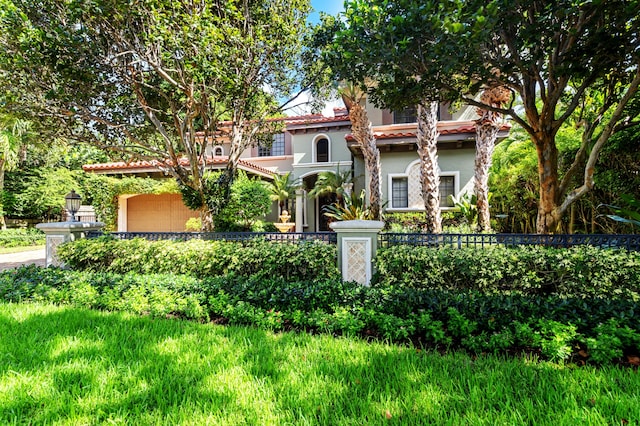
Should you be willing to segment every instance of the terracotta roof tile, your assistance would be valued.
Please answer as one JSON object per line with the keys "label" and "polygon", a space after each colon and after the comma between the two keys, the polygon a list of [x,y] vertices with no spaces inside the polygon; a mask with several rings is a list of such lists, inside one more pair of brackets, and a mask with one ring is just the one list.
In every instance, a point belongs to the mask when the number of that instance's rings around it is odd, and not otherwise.
{"label": "terracotta roof tile", "polygon": [[[115,162],[83,165],[83,170],[88,172],[91,171],[110,171],[125,170],[146,169],[151,168],[159,170],[161,169],[162,162],[155,160],[141,160],[143,161],[125,162]],[[245,160],[239,159],[238,164],[248,169],[256,171],[264,174],[273,175],[272,171]],[[218,156],[220,157],[206,158],[207,165],[226,165],[228,161],[228,156]],[[181,158],[178,163],[182,166],[188,166],[190,162],[185,158]],[[171,161],[166,161],[164,165],[170,165]]]}
{"label": "terracotta roof tile", "polygon": [[[385,132],[374,132],[376,139],[384,139],[407,138],[415,138],[417,133],[416,131],[392,132],[391,131]],[[455,127],[444,128],[439,130],[440,135],[462,134],[467,133],[475,133],[476,131],[474,125],[470,125],[465,122],[466,124]],[[344,138],[348,141],[354,141],[355,139],[352,134],[347,134]],[[512,127],[508,124],[504,124],[500,130],[508,130]]]}

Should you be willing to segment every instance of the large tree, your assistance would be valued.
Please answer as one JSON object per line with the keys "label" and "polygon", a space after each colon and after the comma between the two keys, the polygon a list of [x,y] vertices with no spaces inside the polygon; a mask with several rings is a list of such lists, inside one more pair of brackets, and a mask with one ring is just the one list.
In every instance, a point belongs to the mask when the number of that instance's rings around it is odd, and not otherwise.
{"label": "large tree", "polygon": [[[512,104],[495,105],[472,98],[472,90],[467,90],[466,102],[497,113],[508,115],[528,133],[535,147],[538,159],[539,197],[536,229],[540,234],[557,231],[563,217],[573,203],[593,188],[595,167],[601,150],[614,132],[639,124],[638,89],[640,82],[640,4],[636,1],[610,0],[589,2],[566,0],[550,2],[542,0],[495,0],[491,2],[477,1],[464,2],[465,9],[449,26],[457,38],[452,39],[449,48],[466,52],[467,59],[457,71],[470,77],[470,88],[483,84],[490,87],[501,86],[508,88],[522,100],[522,108],[516,108]],[[573,161],[565,167],[559,162],[556,136],[562,125],[572,121],[582,125],[582,144]],[[583,177],[574,184],[581,172]]]}
{"label": "large tree", "polygon": [[308,0],[205,0],[196,2],[161,0],[134,2],[123,0],[38,0],[0,0],[0,83],[5,89],[3,107],[37,120],[43,133],[60,135],[121,152],[125,158],[154,160],[184,186],[197,193],[206,219],[222,205],[208,203],[202,178],[206,164],[206,148],[223,140],[231,142],[228,167],[220,182],[226,196],[239,156],[249,146],[256,143],[260,134],[269,131],[267,118],[279,113],[283,105],[277,100],[288,99],[301,84],[299,76],[302,44],[309,7]]}
{"label": "large tree", "polygon": [[[450,71],[459,59],[459,52],[447,50],[449,34],[447,28],[450,24],[449,15],[455,16],[459,6],[456,2],[417,1],[355,0],[346,3],[344,15],[327,50],[330,64],[343,64],[337,68],[341,78],[358,83],[376,106],[395,110],[417,106],[418,114],[417,144],[421,167],[422,194],[425,206],[427,230],[431,232],[441,232],[442,228],[440,212],[439,179],[437,152],[437,120],[438,103],[452,99],[457,93],[448,89],[458,77]],[[448,85],[440,84],[440,79],[447,81]]]}

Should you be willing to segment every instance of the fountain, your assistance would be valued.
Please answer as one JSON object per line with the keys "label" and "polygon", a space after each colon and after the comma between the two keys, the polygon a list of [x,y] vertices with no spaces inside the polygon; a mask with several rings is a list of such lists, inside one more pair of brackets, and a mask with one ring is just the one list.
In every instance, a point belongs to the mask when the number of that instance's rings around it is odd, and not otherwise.
{"label": "fountain", "polygon": [[279,231],[283,233],[285,233],[290,232],[290,231],[295,225],[295,223],[289,222],[288,221],[291,217],[288,212],[287,210],[283,210],[281,215],[279,215],[280,223],[276,223],[274,224]]}

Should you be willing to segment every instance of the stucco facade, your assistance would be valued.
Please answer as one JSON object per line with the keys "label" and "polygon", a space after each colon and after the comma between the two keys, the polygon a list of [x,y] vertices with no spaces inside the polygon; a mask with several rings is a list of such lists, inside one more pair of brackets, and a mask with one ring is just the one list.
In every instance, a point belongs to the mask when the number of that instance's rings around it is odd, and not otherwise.
{"label": "stucco facade", "polygon": [[[291,173],[295,183],[300,184],[305,191],[303,196],[298,198],[300,205],[290,213],[301,212],[303,217],[297,219],[299,231],[329,231],[328,226],[322,215],[322,206],[331,200],[308,197],[307,192],[312,189],[318,174],[323,171],[351,171],[354,178],[353,190],[356,194],[365,189],[366,171],[363,158],[358,145],[351,135],[351,124],[346,108],[336,108],[332,117],[313,115],[284,118],[285,130],[282,134],[274,136],[274,143],[268,147],[250,147],[241,156],[242,167],[249,173],[268,179],[274,174]],[[416,149],[416,123],[411,121],[411,109],[396,113],[378,109],[367,103],[367,110],[381,154],[381,181],[384,207],[387,212],[424,210],[420,193],[419,159]],[[448,194],[458,196],[473,189],[475,142],[474,111],[468,108],[452,112],[443,104],[439,112],[438,162],[441,179],[442,207],[446,210],[450,205]],[[143,169],[147,175],[154,165],[108,163],[99,165],[86,165],[85,170],[89,172],[113,174],[134,174]],[[161,212],[144,212],[140,202],[135,201],[135,211],[126,208],[127,202],[121,203],[118,231],[134,231],[132,224],[146,223],[135,215],[150,217]],[[230,146],[223,144],[209,148],[210,161],[213,168],[224,165]],[[277,222],[278,206],[274,202],[272,214],[265,219]],[[149,209],[161,209],[162,202],[149,200]],[[498,137],[503,138],[508,134],[508,126],[504,126]],[[182,225],[173,223],[162,227],[174,230]],[[186,213],[174,214],[180,221]],[[132,195],[125,195],[122,200],[129,199]],[[174,212],[178,207],[172,206]]]}

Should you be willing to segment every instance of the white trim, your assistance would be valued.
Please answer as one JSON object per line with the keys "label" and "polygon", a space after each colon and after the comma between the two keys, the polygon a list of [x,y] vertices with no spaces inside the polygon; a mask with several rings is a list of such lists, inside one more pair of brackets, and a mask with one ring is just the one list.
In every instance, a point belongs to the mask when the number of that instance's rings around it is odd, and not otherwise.
{"label": "white trim", "polygon": [[[312,164],[326,164],[331,163],[332,157],[331,152],[332,145],[331,138],[327,134],[323,133],[315,136],[312,141],[311,152],[312,150]],[[318,163],[317,158],[317,142],[321,139],[326,139],[328,143],[328,162],[322,162]]]}
{"label": "white trim", "polygon": [[336,170],[327,168],[333,166],[339,167],[343,165],[351,167],[352,163],[351,161],[341,161],[333,163],[323,163],[309,164],[309,163],[302,165],[294,165],[293,167],[297,169],[301,168],[320,167],[324,167],[320,169],[314,169],[302,174],[298,176],[298,179],[303,179],[310,176],[316,175],[322,172],[330,172],[335,173]]}
{"label": "white trim", "polygon": [[[424,206],[418,209],[407,207],[393,207],[393,202],[392,179],[395,178],[407,178],[409,181],[409,173],[412,167],[421,161],[416,159],[407,166],[404,173],[387,173],[387,197],[389,205],[385,210],[387,211],[396,212],[424,211]],[[454,196],[458,198],[460,191],[460,171],[440,171],[438,173],[440,177],[445,177],[454,176]],[[441,207],[441,210],[449,210],[453,207]],[[410,182],[407,180],[408,190],[410,190]],[[406,195],[409,196],[409,193]]]}
{"label": "white trim", "polygon": [[[213,147],[212,152],[212,156],[215,157],[224,156],[224,149],[222,145],[217,145]],[[220,153],[216,153],[219,149]]]}

